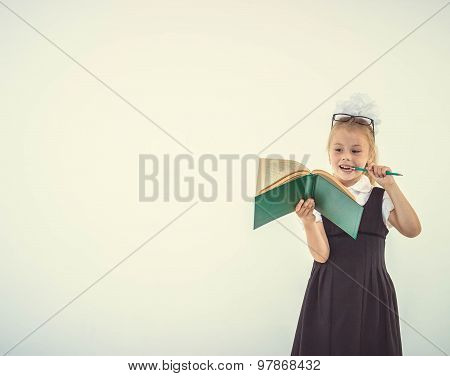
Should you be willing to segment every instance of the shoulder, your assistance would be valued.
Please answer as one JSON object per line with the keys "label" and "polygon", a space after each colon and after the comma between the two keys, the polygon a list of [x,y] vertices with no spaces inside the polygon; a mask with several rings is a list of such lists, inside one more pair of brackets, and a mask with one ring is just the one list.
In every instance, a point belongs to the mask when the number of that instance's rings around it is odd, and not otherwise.
{"label": "shoulder", "polygon": [[393,203],[389,195],[386,190],[383,189],[383,192],[384,190],[382,201],[383,199],[383,205],[390,206],[392,206],[393,209],[394,207]]}
{"label": "shoulder", "polygon": [[390,218],[391,211],[395,209],[395,207],[389,195],[386,190],[383,189],[384,192],[382,200],[382,212],[384,223],[386,224],[387,228],[391,228],[393,226],[392,225],[388,219]]}
{"label": "shoulder", "polygon": [[372,187],[371,191],[377,195],[378,195],[378,197],[382,196],[382,200],[384,204],[387,203],[392,203],[392,201],[388,193],[384,188],[377,186],[372,186]]}

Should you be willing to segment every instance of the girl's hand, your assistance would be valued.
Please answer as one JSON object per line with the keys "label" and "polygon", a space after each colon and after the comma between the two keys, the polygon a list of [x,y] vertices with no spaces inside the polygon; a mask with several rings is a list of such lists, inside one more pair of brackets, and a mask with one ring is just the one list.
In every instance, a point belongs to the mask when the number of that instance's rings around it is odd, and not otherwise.
{"label": "girl's hand", "polygon": [[302,199],[300,200],[295,209],[296,214],[297,214],[304,224],[310,223],[314,223],[315,221],[315,216],[313,212],[315,206],[314,199],[310,198],[305,201]]}
{"label": "girl's hand", "polygon": [[392,175],[386,175],[386,171],[393,171],[388,167],[386,166],[376,165],[372,163],[366,168],[369,172],[369,176],[370,174],[376,181],[379,184],[385,189],[388,188],[396,183]]}

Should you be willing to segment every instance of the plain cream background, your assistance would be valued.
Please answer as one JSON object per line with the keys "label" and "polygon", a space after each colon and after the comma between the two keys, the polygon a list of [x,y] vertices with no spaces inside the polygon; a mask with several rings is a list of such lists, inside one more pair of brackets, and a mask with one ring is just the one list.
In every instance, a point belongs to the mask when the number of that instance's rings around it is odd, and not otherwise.
{"label": "plain cream background", "polygon": [[[441,1],[342,1],[338,2],[280,1],[7,1],[7,5],[150,117],[198,157],[203,154],[256,154],[445,4]],[[127,105],[0,4],[0,70],[1,178],[0,347],[3,354],[195,202],[138,202],[138,154],[170,155],[172,159],[186,150]],[[253,205],[240,194],[244,185],[252,195],[256,165],[243,176],[240,164],[235,162],[231,183],[223,164],[214,175],[220,187],[233,186],[233,202],[227,202],[222,188],[216,201],[198,203],[73,303],[12,350],[11,355],[289,355],[312,260],[306,245],[275,222],[253,232]],[[442,196],[448,186],[449,121],[448,114],[450,10],[446,8],[262,153],[298,157],[308,153],[311,168],[329,168],[325,145],[336,100],[348,98],[353,92],[366,92],[379,104],[382,123],[377,134],[380,162],[406,175],[396,180],[422,220],[423,232],[415,239],[404,238],[394,228],[387,237],[387,267],[397,289],[404,355],[443,355],[424,336],[448,353],[450,349],[449,254],[447,231],[449,204]],[[299,220],[293,214],[281,218],[284,224],[306,241]],[[185,171],[186,176],[194,177],[197,185],[205,182],[194,169]]]}

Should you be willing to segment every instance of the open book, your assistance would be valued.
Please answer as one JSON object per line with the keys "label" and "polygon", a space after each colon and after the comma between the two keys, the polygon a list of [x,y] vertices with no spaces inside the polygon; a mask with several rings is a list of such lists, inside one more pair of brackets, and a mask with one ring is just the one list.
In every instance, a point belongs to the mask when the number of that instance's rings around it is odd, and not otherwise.
{"label": "open book", "polygon": [[300,199],[314,198],[316,210],[352,237],[356,239],[364,207],[356,202],[354,195],[333,175],[323,170],[316,169],[311,171],[298,161],[279,159],[259,158],[259,163],[256,188],[254,219],[254,229],[255,229],[280,217],[295,211],[295,207]]}

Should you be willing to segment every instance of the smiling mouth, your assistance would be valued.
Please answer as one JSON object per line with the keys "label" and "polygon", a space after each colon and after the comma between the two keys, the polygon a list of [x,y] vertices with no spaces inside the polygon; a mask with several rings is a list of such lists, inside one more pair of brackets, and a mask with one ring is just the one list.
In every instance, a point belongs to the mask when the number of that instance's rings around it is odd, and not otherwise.
{"label": "smiling mouth", "polygon": [[354,168],[353,166],[343,164],[338,166],[340,167],[339,168],[344,171],[347,172],[352,172]]}

